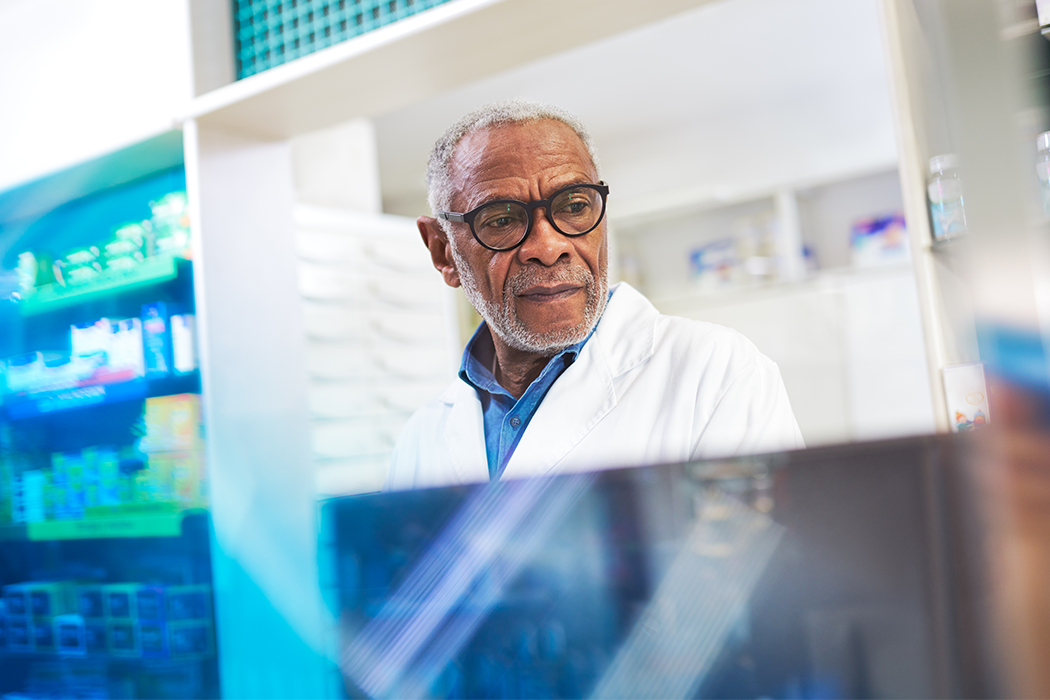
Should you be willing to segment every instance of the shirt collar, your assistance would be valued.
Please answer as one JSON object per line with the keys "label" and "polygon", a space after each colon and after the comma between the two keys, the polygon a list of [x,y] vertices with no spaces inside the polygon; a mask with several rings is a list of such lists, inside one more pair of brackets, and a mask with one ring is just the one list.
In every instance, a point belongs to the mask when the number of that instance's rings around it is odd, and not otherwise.
{"label": "shirt collar", "polygon": [[[495,379],[491,369],[494,365],[495,351],[491,333],[487,323],[483,320],[465,347],[459,373],[460,378],[475,389],[493,394],[501,394],[513,398]],[[560,359],[569,364],[573,362],[586,343],[593,336],[597,323],[588,336],[581,341],[564,349],[553,356],[548,364]]]}

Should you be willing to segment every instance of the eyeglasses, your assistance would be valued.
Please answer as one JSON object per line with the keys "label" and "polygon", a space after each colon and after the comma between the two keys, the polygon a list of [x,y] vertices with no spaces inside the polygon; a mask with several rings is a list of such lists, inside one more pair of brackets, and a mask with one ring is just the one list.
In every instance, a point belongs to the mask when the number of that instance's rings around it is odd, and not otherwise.
{"label": "eyeglasses", "polygon": [[596,228],[604,216],[609,187],[602,182],[596,184],[576,184],[560,189],[549,198],[526,203],[515,200],[498,200],[486,203],[466,213],[437,212],[439,218],[454,222],[467,223],[474,237],[483,247],[496,252],[511,250],[521,245],[532,229],[534,211],[541,207],[545,210],[547,219],[554,229],[565,236],[574,237],[585,235]]}

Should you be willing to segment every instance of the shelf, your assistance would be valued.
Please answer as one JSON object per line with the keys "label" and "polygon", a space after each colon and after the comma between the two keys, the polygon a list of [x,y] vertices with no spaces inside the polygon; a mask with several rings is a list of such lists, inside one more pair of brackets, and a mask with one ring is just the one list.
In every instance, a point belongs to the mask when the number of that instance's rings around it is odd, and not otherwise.
{"label": "shelf", "polygon": [[7,396],[4,400],[4,409],[9,419],[18,420],[83,408],[143,399],[148,397],[182,393],[198,393],[200,389],[199,373],[195,371],[188,374],[150,380],[142,378],[120,383],[95,385],[56,390],[23,397]]}
{"label": "shelf", "polygon": [[[711,0],[667,0],[657,3],[639,3],[633,0],[574,0],[570,21],[555,21],[566,14],[563,0],[454,0],[230,84],[194,99],[183,118],[267,137],[286,138],[340,124],[358,117],[378,115],[538,59],[621,33],[705,4]],[[513,31],[492,31],[492,27],[508,27]]]}
{"label": "shelf", "polygon": [[97,279],[90,282],[68,287],[52,284],[38,288],[34,293],[21,300],[18,306],[23,316],[31,316],[106,297],[139,288],[163,283],[174,279],[178,276],[180,268],[189,264],[188,261],[180,264],[180,259],[165,255],[148,258],[135,268],[127,271],[103,271]]}
{"label": "shelf", "polygon": [[181,535],[183,519],[187,516],[207,512],[202,509],[178,510],[176,504],[158,503],[150,510],[142,512],[133,512],[71,520],[57,520],[0,526],[0,541],[39,541],[155,537],[177,537]]}
{"label": "shelf", "polygon": [[693,304],[698,308],[714,307],[769,298],[780,298],[793,293],[803,293],[817,290],[832,291],[851,283],[913,276],[913,265],[910,261],[877,266],[830,268],[822,269],[798,281],[771,281],[712,289],[689,288],[674,292],[649,296],[652,303],[662,310],[665,305]]}

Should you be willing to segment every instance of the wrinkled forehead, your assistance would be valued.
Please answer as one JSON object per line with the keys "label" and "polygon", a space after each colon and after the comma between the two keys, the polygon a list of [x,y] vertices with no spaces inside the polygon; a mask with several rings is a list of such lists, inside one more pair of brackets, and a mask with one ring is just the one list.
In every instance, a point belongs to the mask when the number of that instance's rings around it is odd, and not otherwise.
{"label": "wrinkled forehead", "polygon": [[569,126],[561,121],[546,119],[488,126],[469,132],[457,144],[450,160],[449,174],[455,193],[461,193],[474,182],[504,178],[517,178],[530,179],[546,169],[573,168],[596,176],[595,167],[587,148],[577,133]]}

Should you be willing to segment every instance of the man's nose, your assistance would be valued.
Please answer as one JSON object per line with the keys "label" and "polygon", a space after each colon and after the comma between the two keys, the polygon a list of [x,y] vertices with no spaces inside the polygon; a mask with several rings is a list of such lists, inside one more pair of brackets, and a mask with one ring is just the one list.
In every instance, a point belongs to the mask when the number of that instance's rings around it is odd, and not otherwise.
{"label": "man's nose", "polygon": [[534,262],[547,266],[553,265],[564,255],[567,259],[571,254],[572,244],[569,238],[558,232],[551,224],[544,209],[538,208],[533,213],[532,227],[523,243],[518,249],[519,258],[521,263]]}

